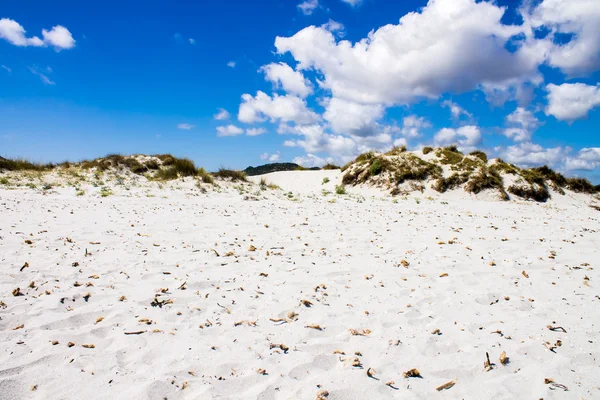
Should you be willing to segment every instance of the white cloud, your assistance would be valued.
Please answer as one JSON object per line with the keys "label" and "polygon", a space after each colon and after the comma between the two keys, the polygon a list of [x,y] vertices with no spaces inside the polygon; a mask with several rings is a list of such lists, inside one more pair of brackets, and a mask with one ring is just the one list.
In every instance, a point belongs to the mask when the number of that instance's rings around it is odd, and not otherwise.
{"label": "white cloud", "polygon": [[271,162],[276,162],[280,160],[280,154],[279,152],[271,154],[264,152],[266,153],[261,154],[260,157],[261,160],[267,160]]}
{"label": "white cloud", "polygon": [[472,115],[459,105],[456,103],[450,100],[446,100],[441,103],[443,107],[446,107],[450,109],[451,113],[453,119],[458,119],[463,115],[464,115],[469,118],[472,118]]}
{"label": "white cloud", "polygon": [[334,97],[330,99],[326,99],[324,103],[326,109],[323,118],[329,122],[334,132],[341,133],[347,133],[362,136],[367,136],[374,133],[377,126],[377,121],[383,116],[385,109],[382,105],[376,104],[363,104]]}
{"label": "white cloud", "polygon": [[422,129],[431,127],[431,124],[423,117],[419,117],[415,115],[411,115],[403,118],[403,127],[401,130],[401,134],[406,138],[415,138],[421,136]]}
{"label": "white cloud", "polygon": [[[572,76],[580,76],[598,70],[600,66],[600,8],[597,0],[544,0],[529,14],[525,15],[526,22],[535,27],[543,27],[551,29],[550,35],[542,41],[548,48],[548,64],[561,69],[566,73]],[[566,43],[554,43],[555,37],[561,34],[573,34],[572,39]]]}
{"label": "white cloud", "polygon": [[44,42],[40,38],[36,36],[29,38],[25,36],[26,31],[20,24],[13,20],[6,18],[2,18],[4,19],[0,19],[0,38],[4,39],[14,45],[19,46],[38,46],[36,47],[44,46]]}
{"label": "white cloud", "polygon": [[585,170],[589,171],[594,170],[600,167],[600,148],[582,148],[575,157],[568,157],[565,162],[565,169],[570,171],[577,170]]}
{"label": "white cloud", "polygon": [[236,66],[236,62],[234,61],[229,61],[227,64],[227,66],[231,68],[235,68]]}
{"label": "white cloud", "polygon": [[449,128],[444,128],[434,135],[434,142],[436,146],[442,146],[455,145],[462,151],[470,151],[475,150],[477,145],[481,144],[481,133],[479,127],[470,125],[464,126],[457,129]]}
{"label": "white cloud", "polygon": [[219,137],[236,136],[241,134],[245,131],[244,130],[232,124],[225,126],[220,126],[216,128],[218,133],[217,136]]}
{"label": "white cloud", "polygon": [[40,47],[52,45],[57,50],[74,48],[76,42],[67,28],[59,25],[55,26],[49,31],[45,29],[42,30],[43,41],[37,36],[27,37],[25,29],[17,22],[11,19],[5,18],[0,19],[0,38],[7,40],[11,44],[24,47],[29,46]]}
{"label": "white cloud", "polygon": [[[28,67],[31,73],[37,76],[41,79],[44,84],[53,86],[54,84],[55,86],[55,82],[51,80],[48,76],[41,72],[36,68],[30,67]],[[51,71],[51,69],[48,70]]]}
{"label": "white cloud", "polygon": [[333,97],[364,104],[409,104],[421,98],[436,98],[447,92],[466,92],[486,85],[501,88],[516,86],[528,81],[541,82],[538,66],[544,61],[545,51],[532,45],[519,47],[514,53],[506,49],[509,40],[523,31],[524,27],[501,24],[504,9],[489,2],[476,2],[472,0],[436,0],[431,2],[419,12],[412,12],[402,17],[398,25],[386,25],[370,33],[368,37],[354,44],[344,40],[337,42],[333,34],[324,28],[312,26],[301,30],[291,37],[277,37],[275,43],[278,54],[291,53],[302,69],[315,69],[325,77],[320,84],[323,88],[331,90]]}
{"label": "white cloud", "polygon": [[319,120],[319,116],[308,108],[305,101],[298,97],[291,95],[280,96],[275,93],[272,97],[258,90],[256,97],[246,94],[242,95],[242,103],[239,108],[238,115],[238,120],[245,123],[250,123],[261,122],[268,119],[272,122],[280,121],[285,122],[294,122],[301,125],[310,124],[314,123]]}
{"label": "white cloud", "polygon": [[548,93],[548,105],[545,109],[546,115],[552,115],[560,120],[569,121],[585,118],[590,110],[600,105],[600,86],[592,86],[581,83],[576,83],[572,84],[566,84],[558,85],[550,84],[546,86]]}
{"label": "white cloud", "polygon": [[345,35],[345,26],[341,23],[335,21],[331,19],[329,19],[329,21],[320,27],[330,32],[335,33],[337,37],[343,38]]}
{"label": "white cloud", "polygon": [[564,159],[570,150],[569,148],[558,147],[552,148],[544,148],[540,145],[529,142],[524,142],[516,145],[507,147],[500,152],[505,161],[527,167],[543,165],[551,165],[556,164]]}
{"label": "white cloud", "polygon": [[188,40],[191,45],[195,45],[196,44],[196,40],[193,38],[189,38]]}
{"label": "white cloud", "polygon": [[311,15],[314,11],[315,9],[319,7],[319,1],[317,0],[306,0],[296,6],[304,15]]}
{"label": "white cloud", "polygon": [[303,98],[312,93],[312,88],[309,80],[304,78],[303,74],[299,71],[295,71],[287,64],[281,62],[279,63],[271,63],[260,68],[260,71],[265,73],[265,79],[273,83],[277,88],[282,87],[287,92]]}
{"label": "white cloud", "polygon": [[323,158],[313,154],[307,154],[307,155],[295,158],[291,161],[306,168],[316,167],[320,167],[326,164],[330,163],[334,163],[334,161],[331,157]]}
{"label": "white cloud", "polygon": [[42,33],[45,43],[53,46],[57,49],[69,49],[75,47],[75,41],[72,36],[69,30],[62,26],[58,25],[53,27],[50,31],[42,30]]}
{"label": "white cloud", "polygon": [[503,134],[508,137],[513,139],[518,142],[530,141],[533,133],[540,125],[539,121],[532,112],[522,107],[518,107],[515,111],[507,116],[506,120],[508,127],[504,129]]}
{"label": "white cloud", "polygon": [[226,110],[222,108],[219,108],[219,112],[218,113],[214,115],[214,119],[217,120],[228,120],[230,117],[230,113]]}
{"label": "white cloud", "polygon": [[249,128],[247,129],[246,130],[246,135],[249,136],[258,136],[263,134],[267,132],[266,131],[264,128]]}
{"label": "white cloud", "polygon": [[353,7],[361,4],[362,2],[362,0],[340,0],[343,2],[347,4],[348,4]]}
{"label": "white cloud", "polygon": [[9,73],[13,72],[12,71],[12,69],[4,65],[1,65],[1,67],[7,71]]}
{"label": "white cloud", "polygon": [[194,125],[187,123],[179,123],[177,126],[178,129],[183,130],[190,130],[196,127]]}

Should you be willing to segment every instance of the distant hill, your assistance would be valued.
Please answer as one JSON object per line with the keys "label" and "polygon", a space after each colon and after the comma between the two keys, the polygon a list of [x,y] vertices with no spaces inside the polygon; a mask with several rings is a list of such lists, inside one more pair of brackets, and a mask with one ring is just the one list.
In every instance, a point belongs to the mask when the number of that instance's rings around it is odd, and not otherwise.
{"label": "distant hill", "polygon": [[261,175],[274,172],[284,171],[305,170],[303,169],[314,170],[319,170],[319,167],[307,168],[301,167],[300,165],[293,163],[272,163],[255,167],[249,166],[244,171],[248,176],[252,176]]}

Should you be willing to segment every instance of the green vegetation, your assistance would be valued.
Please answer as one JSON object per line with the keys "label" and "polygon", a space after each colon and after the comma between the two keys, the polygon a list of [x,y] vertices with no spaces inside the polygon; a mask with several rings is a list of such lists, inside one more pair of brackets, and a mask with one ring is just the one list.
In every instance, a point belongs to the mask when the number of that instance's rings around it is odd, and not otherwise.
{"label": "green vegetation", "polygon": [[346,190],[344,186],[342,185],[336,185],[335,190],[336,194],[340,195],[344,195],[346,194]]}
{"label": "green vegetation", "polygon": [[247,182],[247,178],[246,174],[242,171],[231,170],[222,168],[217,172],[213,173],[213,176],[220,179],[225,179],[230,180],[233,182],[241,181],[242,182]]}
{"label": "green vegetation", "polygon": [[33,163],[24,159],[8,159],[0,157],[0,171],[46,171],[54,168],[54,164],[48,163],[49,164]]}
{"label": "green vegetation", "polygon": [[322,182],[322,186],[324,184],[326,184],[330,181],[328,177],[324,177]]}
{"label": "green vegetation", "polygon": [[0,179],[0,184],[4,185],[8,185],[9,184],[9,180],[7,178],[3,177],[1,178]]}
{"label": "green vegetation", "polygon": [[102,187],[100,193],[101,197],[107,197],[113,194],[112,190],[111,189],[106,187]]}
{"label": "green vegetation", "polygon": [[442,193],[460,186],[466,183],[469,179],[470,174],[464,173],[459,174],[454,172],[452,175],[446,178],[441,177],[437,179],[437,180],[432,187],[438,192]]}
{"label": "green vegetation", "polygon": [[428,154],[434,150],[432,147],[426,146],[427,147],[423,147],[422,152],[425,156],[426,155]]}
{"label": "green vegetation", "polygon": [[340,167],[336,165],[328,163],[321,168],[324,170],[335,170],[340,169]]}
{"label": "green vegetation", "polygon": [[450,146],[438,149],[436,152],[436,156],[440,158],[440,162],[443,164],[450,164],[452,165],[457,164],[463,161],[464,155],[458,150],[456,146]]}
{"label": "green vegetation", "polygon": [[465,186],[465,190],[472,193],[477,194],[484,190],[489,189],[497,189],[499,192],[503,200],[509,200],[509,197],[505,190],[502,178],[497,172],[487,168],[482,168],[477,174],[472,176]]}
{"label": "green vegetation", "polygon": [[407,150],[406,146],[402,145],[404,146],[395,146],[389,151],[385,153],[385,155],[390,156],[396,156],[401,154],[407,151]]}
{"label": "green vegetation", "polygon": [[523,186],[512,185],[507,188],[509,193],[516,195],[523,198],[528,199],[534,200],[540,202],[546,202],[550,198],[550,194],[545,185],[543,186],[539,185]]}
{"label": "green vegetation", "polygon": [[482,151],[477,150],[472,152],[468,154],[475,157],[476,157],[483,161],[485,163],[489,162],[488,161],[488,158],[486,153]]}

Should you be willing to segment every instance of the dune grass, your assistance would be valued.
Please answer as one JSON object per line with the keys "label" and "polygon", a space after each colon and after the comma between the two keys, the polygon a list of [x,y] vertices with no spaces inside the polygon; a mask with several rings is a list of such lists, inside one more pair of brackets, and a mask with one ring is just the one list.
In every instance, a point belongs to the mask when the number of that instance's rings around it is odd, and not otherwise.
{"label": "dune grass", "polygon": [[221,168],[217,171],[212,174],[215,178],[227,180],[234,182],[240,181],[241,182],[247,182],[248,180],[246,174],[242,171],[233,170],[224,168]]}

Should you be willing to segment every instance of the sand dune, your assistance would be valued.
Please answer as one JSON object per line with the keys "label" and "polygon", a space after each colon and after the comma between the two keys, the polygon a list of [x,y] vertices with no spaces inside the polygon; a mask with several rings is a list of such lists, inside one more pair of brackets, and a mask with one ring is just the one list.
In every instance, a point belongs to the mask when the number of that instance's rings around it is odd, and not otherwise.
{"label": "sand dune", "polygon": [[[0,189],[0,344],[0,397],[4,399],[49,398],[214,399],[341,399],[396,398],[592,399],[600,397],[598,260],[600,213],[589,206],[590,198],[570,195],[549,203],[488,201],[465,195],[443,198],[423,194],[395,198],[372,188],[349,187],[346,195],[334,194],[342,175],[337,171],[268,173],[264,178],[282,190],[263,190],[252,184],[221,184],[219,190],[204,191],[192,181],[124,189],[111,185],[112,194],[103,198],[91,187],[83,197],[67,187],[50,190]],[[404,377],[413,368],[421,377]],[[487,352],[492,365],[484,367]]]}

